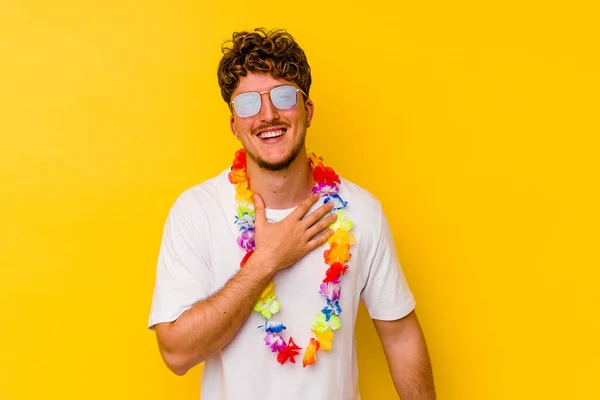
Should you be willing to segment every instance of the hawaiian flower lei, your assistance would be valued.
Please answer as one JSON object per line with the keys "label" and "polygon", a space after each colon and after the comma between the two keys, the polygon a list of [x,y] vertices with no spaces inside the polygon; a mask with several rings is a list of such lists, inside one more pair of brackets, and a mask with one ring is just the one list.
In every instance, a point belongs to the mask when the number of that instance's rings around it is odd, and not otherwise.
{"label": "hawaiian flower lei", "polygon": [[[303,368],[316,362],[316,353],[321,349],[327,351],[332,349],[333,332],[341,327],[340,316],[342,310],[339,303],[341,291],[340,282],[348,268],[346,264],[351,257],[350,248],[355,242],[354,236],[349,232],[354,224],[346,218],[342,210],[348,203],[339,196],[340,178],[331,167],[323,165],[323,159],[312,153],[309,157],[309,165],[316,183],[312,190],[313,194],[318,193],[325,203],[334,202],[333,212],[339,217],[330,227],[335,233],[328,239],[329,247],[324,253],[324,260],[328,267],[318,293],[326,298],[326,306],[317,314],[311,330],[316,337],[311,338],[303,359]],[[235,223],[239,230],[237,244],[247,252],[240,264],[242,268],[255,249],[254,232],[255,214],[252,199],[252,193],[249,188],[249,181],[246,171],[246,152],[242,149],[236,152],[231,171],[228,176],[229,180],[235,187],[236,208]],[[264,342],[272,352],[277,353],[277,361],[282,365],[288,360],[293,363],[301,348],[295,344],[292,337],[286,342],[281,334],[286,328],[283,323],[272,322],[270,318],[280,310],[280,305],[276,299],[273,281],[264,289],[253,310],[259,312],[265,319],[265,324],[260,326],[265,332]]]}

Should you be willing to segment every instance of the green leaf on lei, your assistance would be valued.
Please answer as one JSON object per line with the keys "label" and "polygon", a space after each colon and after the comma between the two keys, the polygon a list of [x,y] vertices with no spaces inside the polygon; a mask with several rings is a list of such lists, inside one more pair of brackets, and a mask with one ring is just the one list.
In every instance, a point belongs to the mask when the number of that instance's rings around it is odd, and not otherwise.
{"label": "green leaf on lei", "polygon": [[329,323],[329,327],[330,327],[333,332],[341,327],[341,322],[338,316],[334,315],[331,315],[330,318]]}
{"label": "green leaf on lei", "polygon": [[314,330],[320,333],[323,333],[330,329],[333,331],[339,329],[341,326],[341,322],[338,316],[334,315],[331,315],[329,321],[326,321],[326,317],[324,313],[320,313],[316,315],[316,319],[312,326]]}
{"label": "green leaf on lei", "polygon": [[334,223],[329,226],[329,228],[334,230],[334,231],[339,229],[348,232],[352,229],[353,225],[353,223],[350,219],[346,218],[344,212],[341,210],[336,210],[334,213],[336,214],[338,218],[337,219]]}
{"label": "green leaf on lei", "polygon": [[260,312],[265,319],[269,319],[280,310],[280,305],[277,300],[274,299],[274,297],[270,297],[263,301],[258,301],[254,307],[253,310],[257,312]]}
{"label": "green leaf on lei", "polygon": [[326,322],[326,317],[324,313],[320,313],[316,315],[316,319],[313,323],[312,325],[315,331],[322,333],[323,333],[329,329],[329,325],[327,321]]}
{"label": "green leaf on lei", "polygon": [[237,204],[239,205],[236,205],[237,217],[240,218],[241,218],[245,215],[243,214],[248,214],[249,216],[253,216],[254,214],[254,209],[246,205],[241,204]]}

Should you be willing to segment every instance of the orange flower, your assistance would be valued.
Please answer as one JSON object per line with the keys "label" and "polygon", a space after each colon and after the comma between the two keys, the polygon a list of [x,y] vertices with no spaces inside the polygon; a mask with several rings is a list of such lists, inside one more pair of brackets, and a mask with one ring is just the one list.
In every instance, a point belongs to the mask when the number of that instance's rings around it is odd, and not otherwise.
{"label": "orange flower", "polygon": [[338,245],[337,243],[330,243],[330,249],[324,251],[324,255],[325,261],[329,266],[337,262],[344,264],[351,258],[351,253],[348,252],[350,247],[350,244],[342,244]]}
{"label": "orange flower", "polygon": [[312,338],[311,338],[307,349],[306,350],[303,360],[303,367],[314,364],[316,360],[316,352],[320,349],[320,345],[318,341],[316,339]]}
{"label": "orange flower", "polygon": [[318,165],[322,165],[323,161],[323,158],[319,157],[314,153],[311,153],[309,156],[309,165],[311,169],[313,169]]}
{"label": "orange flower", "polygon": [[228,175],[229,180],[232,184],[236,185],[237,184],[248,180],[248,178],[244,169],[233,169]]}

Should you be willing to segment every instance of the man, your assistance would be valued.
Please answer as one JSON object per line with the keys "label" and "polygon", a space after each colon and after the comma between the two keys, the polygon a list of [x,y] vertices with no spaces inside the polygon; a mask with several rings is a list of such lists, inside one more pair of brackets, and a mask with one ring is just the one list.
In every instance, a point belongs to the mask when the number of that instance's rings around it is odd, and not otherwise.
{"label": "man", "polygon": [[230,128],[245,150],[237,151],[232,166],[218,176],[183,192],[172,207],[165,228],[160,252],[149,326],[155,330],[161,355],[169,368],[180,376],[199,363],[206,361],[202,386],[202,399],[268,399],[359,400],[354,334],[354,327],[360,298],[365,302],[382,342],[396,388],[403,400],[434,399],[433,378],[424,338],[414,311],[415,302],[398,263],[390,229],[378,201],[367,191],[338,176],[320,157],[306,154],[305,137],[315,109],[309,94],[311,81],[310,68],[303,51],[286,31],[235,32],[230,46],[224,46],[218,73],[222,96],[231,109]]}

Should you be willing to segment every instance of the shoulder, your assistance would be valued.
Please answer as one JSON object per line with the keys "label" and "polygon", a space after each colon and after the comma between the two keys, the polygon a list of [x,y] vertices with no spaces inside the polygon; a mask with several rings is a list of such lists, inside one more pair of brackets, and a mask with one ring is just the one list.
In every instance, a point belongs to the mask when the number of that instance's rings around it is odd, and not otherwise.
{"label": "shoulder", "polygon": [[364,188],[340,176],[342,184],[340,186],[340,195],[344,200],[349,202],[352,207],[359,208],[367,213],[374,215],[381,213],[382,209],[380,201],[370,192]]}
{"label": "shoulder", "polygon": [[341,177],[342,182],[339,194],[343,201],[348,201],[347,208],[344,210],[353,222],[356,229],[355,237],[359,230],[361,234],[369,238],[373,238],[378,237],[384,218],[384,213],[380,201],[370,192],[364,188]]}
{"label": "shoulder", "polygon": [[[215,210],[221,206],[223,198],[228,195],[226,192],[233,190],[228,180],[228,168],[217,175],[203,182],[190,187],[184,190],[176,199],[171,208],[171,213],[175,213],[184,216],[195,216],[199,214],[204,214],[211,215]],[[229,194],[229,198],[233,195]]]}

